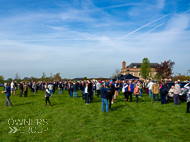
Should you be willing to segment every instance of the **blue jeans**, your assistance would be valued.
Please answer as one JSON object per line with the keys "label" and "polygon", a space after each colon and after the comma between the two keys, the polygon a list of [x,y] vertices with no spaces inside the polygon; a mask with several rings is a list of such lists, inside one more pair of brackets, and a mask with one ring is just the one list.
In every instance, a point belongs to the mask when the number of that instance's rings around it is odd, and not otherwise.
{"label": "blue jeans", "polygon": [[53,90],[51,89],[49,89],[49,91],[51,95],[52,97],[53,95]]}
{"label": "blue jeans", "polygon": [[109,112],[108,107],[108,103],[107,99],[101,98],[102,104],[102,111],[104,111],[104,103],[106,106],[106,112]]}
{"label": "blue jeans", "polygon": [[140,97],[142,97],[142,89],[140,89]]}
{"label": "blue jeans", "polygon": [[58,94],[62,94],[63,88],[60,88]]}
{"label": "blue jeans", "polygon": [[149,98],[151,98],[151,90],[149,90]]}
{"label": "blue jeans", "polygon": [[[157,94],[153,94],[153,101],[158,101],[159,99],[159,95]],[[155,95],[157,95],[157,100],[155,100]]]}
{"label": "blue jeans", "polygon": [[89,103],[88,93],[85,93],[85,103]]}
{"label": "blue jeans", "polygon": [[70,97],[74,96],[73,95],[73,91],[70,91]]}
{"label": "blue jeans", "polygon": [[100,90],[97,90],[97,96],[98,98],[100,94]]}
{"label": "blue jeans", "polygon": [[75,98],[75,94],[77,99],[77,92],[74,92],[73,98],[74,96]]}
{"label": "blue jeans", "polygon": [[161,104],[166,104],[166,95],[161,94]]}

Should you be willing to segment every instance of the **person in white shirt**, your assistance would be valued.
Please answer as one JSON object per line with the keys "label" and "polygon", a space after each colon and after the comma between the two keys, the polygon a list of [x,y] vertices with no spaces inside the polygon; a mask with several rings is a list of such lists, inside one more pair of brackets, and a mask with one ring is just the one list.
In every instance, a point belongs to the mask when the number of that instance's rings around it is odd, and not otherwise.
{"label": "person in white shirt", "polygon": [[151,98],[151,95],[152,91],[151,93],[152,87],[152,85],[154,84],[151,79],[150,81],[147,86],[148,86],[149,92],[149,98]]}
{"label": "person in white shirt", "polygon": [[14,81],[12,81],[11,86],[11,95],[13,95],[13,91],[15,96],[15,86]]}
{"label": "person in white shirt", "polygon": [[96,84],[97,96],[98,98],[100,94],[101,85],[99,80]]}

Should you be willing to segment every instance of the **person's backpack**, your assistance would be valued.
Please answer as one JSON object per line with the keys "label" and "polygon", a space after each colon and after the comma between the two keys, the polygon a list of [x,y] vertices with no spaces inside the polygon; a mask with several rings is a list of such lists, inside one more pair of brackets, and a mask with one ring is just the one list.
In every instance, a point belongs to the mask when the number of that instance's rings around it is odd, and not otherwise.
{"label": "person's backpack", "polygon": [[168,94],[168,91],[166,86],[163,86],[163,91],[161,92],[165,95]]}

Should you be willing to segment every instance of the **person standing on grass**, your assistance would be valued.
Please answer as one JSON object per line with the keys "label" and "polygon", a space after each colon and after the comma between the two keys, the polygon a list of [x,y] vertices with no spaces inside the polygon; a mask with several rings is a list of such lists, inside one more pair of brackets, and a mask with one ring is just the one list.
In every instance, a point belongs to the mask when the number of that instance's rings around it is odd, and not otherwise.
{"label": "person standing on grass", "polygon": [[23,93],[23,84],[24,83],[20,82],[20,88],[19,86],[20,90],[20,95],[18,96],[22,97]]}
{"label": "person standing on grass", "polygon": [[163,105],[167,104],[166,103],[166,95],[168,94],[167,87],[165,82],[162,82],[162,83],[160,87],[161,103]]}
{"label": "person standing on grass", "polygon": [[62,96],[63,86],[62,82],[60,82],[58,86],[59,90],[58,94],[61,94]]}
{"label": "person standing on grass", "polygon": [[85,93],[84,92],[85,84],[83,80],[80,85],[81,95],[82,93],[82,98],[84,101],[85,97]]}
{"label": "person standing on grass", "polygon": [[104,83],[101,87],[100,91],[101,95],[102,107],[102,111],[104,111],[104,103],[106,106],[106,112],[108,113],[109,112],[108,107],[107,94],[107,92],[109,89],[107,86],[106,89]]}
{"label": "person standing on grass", "polygon": [[136,97],[136,103],[138,103],[138,95],[140,94],[139,91],[139,89],[140,91],[139,86],[137,82],[135,89],[134,90],[134,94]]}
{"label": "person standing on grass", "polygon": [[183,87],[188,89],[187,96],[187,109],[186,113],[189,113],[190,103],[190,87],[189,86],[190,82],[188,83]]}
{"label": "person standing on grass", "polygon": [[53,86],[51,82],[51,80],[48,86],[49,91],[51,95],[50,97],[54,96],[53,95]]}
{"label": "person standing on grass", "polygon": [[127,91],[128,85],[126,80],[123,85],[124,91],[125,101],[127,101]]}
{"label": "person standing on grass", "polygon": [[77,86],[77,85],[75,81],[74,80],[73,87],[73,94],[74,92],[73,97],[75,97],[75,95],[77,99]]}
{"label": "person standing on grass", "polygon": [[23,82],[24,86],[23,84],[24,97],[27,97],[28,88],[27,83],[24,84]]}
{"label": "person standing on grass", "polygon": [[88,93],[90,101],[91,103],[93,99],[92,88],[92,84],[90,80],[88,80]]}
{"label": "person standing on grass", "polygon": [[140,81],[139,87],[140,91],[139,89],[140,95],[139,97],[143,97],[142,96],[143,84],[143,83],[144,82]]}
{"label": "person standing on grass", "polygon": [[134,90],[134,87],[131,80],[130,80],[128,84],[126,85],[128,85],[127,90],[127,102],[129,98],[130,95],[130,102],[132,102],[132,94]]}
{"label": "person standing on grass", "polygon": [[179,105],[179,94],[181,93],[181,89],[180,86],[177,81],[175,81],[174,92],[174,106],[177,105]]}
{"label": "person standing on grass", "polygon": [[116,81],[115,86],[115,91],[114,100],[116,100],[116,96],[118,96],[118,90],[120,86],[119,85],[118,81]]}
{"label": "person standing on grass", "polygon": [[85,104],[88,105],[89,104],[89,100],[88,87],[88,83],[86,83],[86,86],[84,88],[84,93],[83,93],[85,96]]}
{"label": "person standing on grass", "polygon": [[47,100],[49,102],[49,106],[51,106],[51,104],[49,100],[49,98],[51,95],[49,91],[49,90],[48,86],[45,86],[45,106],[47,106]]}
{"label": "person standing on grass", "polygon": [[112,103],[111,102],[115,92],[115,89],[112,83],[114,82],[110,81],[109,86],[110,91],[109,89],[108,92],[108,96],[107,100],[109,101],[109,109],[111,109],[111,105]]}
{"label": "person standing on grass", "polygon": [[15,87],[15,91],[18,89],[18,85],[16,81],[15,81],[14,85]]}
{"label": "person standing on grass", "polygon": [[33,82],[32,87],[34,91],[34,94],[36,94],[37,88],[37,86],[35,82]]}
{"label": "person standing on grass", "polygon": [[5,93],[6,98],[6,102],[5,106],[9,105],[7,104],[9,103],[11,108],[12,106],[13,108],[13,106],[10,100],[10,96],[11,96],[10,92],[10,88],[7,83],[4,83],[4,91],[1,92],[4,93]]}
{"label": "person standing on grass", "polygon": [[97,93],[97,97],[99,97],[100,93],[101,86],[100,81],[97,81],[96,86]]}
{"label": "person standing on grass", "polygon": [[15,90],[16,92],[15,85],[14,81],[12,81],[11,86],[11,95],[13,95],[13,91],[15,96]]}
{"label": "person standing on grass", "polygon": [[73,83],[71,82],[69,90],[70,90],[70,97],[74,96],[73,95]]}
{"label": "person standing on grass", "polygon": [[157,96],[157,100],[156,101],[159,101],[159,90],[160,92],[159,88],[159,84],[157,82],[156,80],[152,86],[152,91],[151,89],[153,96],[153,101],[155,102],[155,94]]}
{"label": "person standing on grass", "polygon": [[151,93],[153,83],[151,79],[150,82],[148,84],[149,94],[149,98],[151,98],[152,91]]}

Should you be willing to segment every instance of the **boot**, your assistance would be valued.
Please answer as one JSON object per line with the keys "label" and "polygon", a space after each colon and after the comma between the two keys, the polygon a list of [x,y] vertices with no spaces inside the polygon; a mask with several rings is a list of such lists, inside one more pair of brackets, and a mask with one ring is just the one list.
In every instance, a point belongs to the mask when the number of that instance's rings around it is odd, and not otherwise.
{"label": "boot", "polygon": [[44,106],[47,106],[47,104],[46,102]]}
{"label": "boot", "polygon": [[49,103],[49,106],[51,106],[51,103]]}

